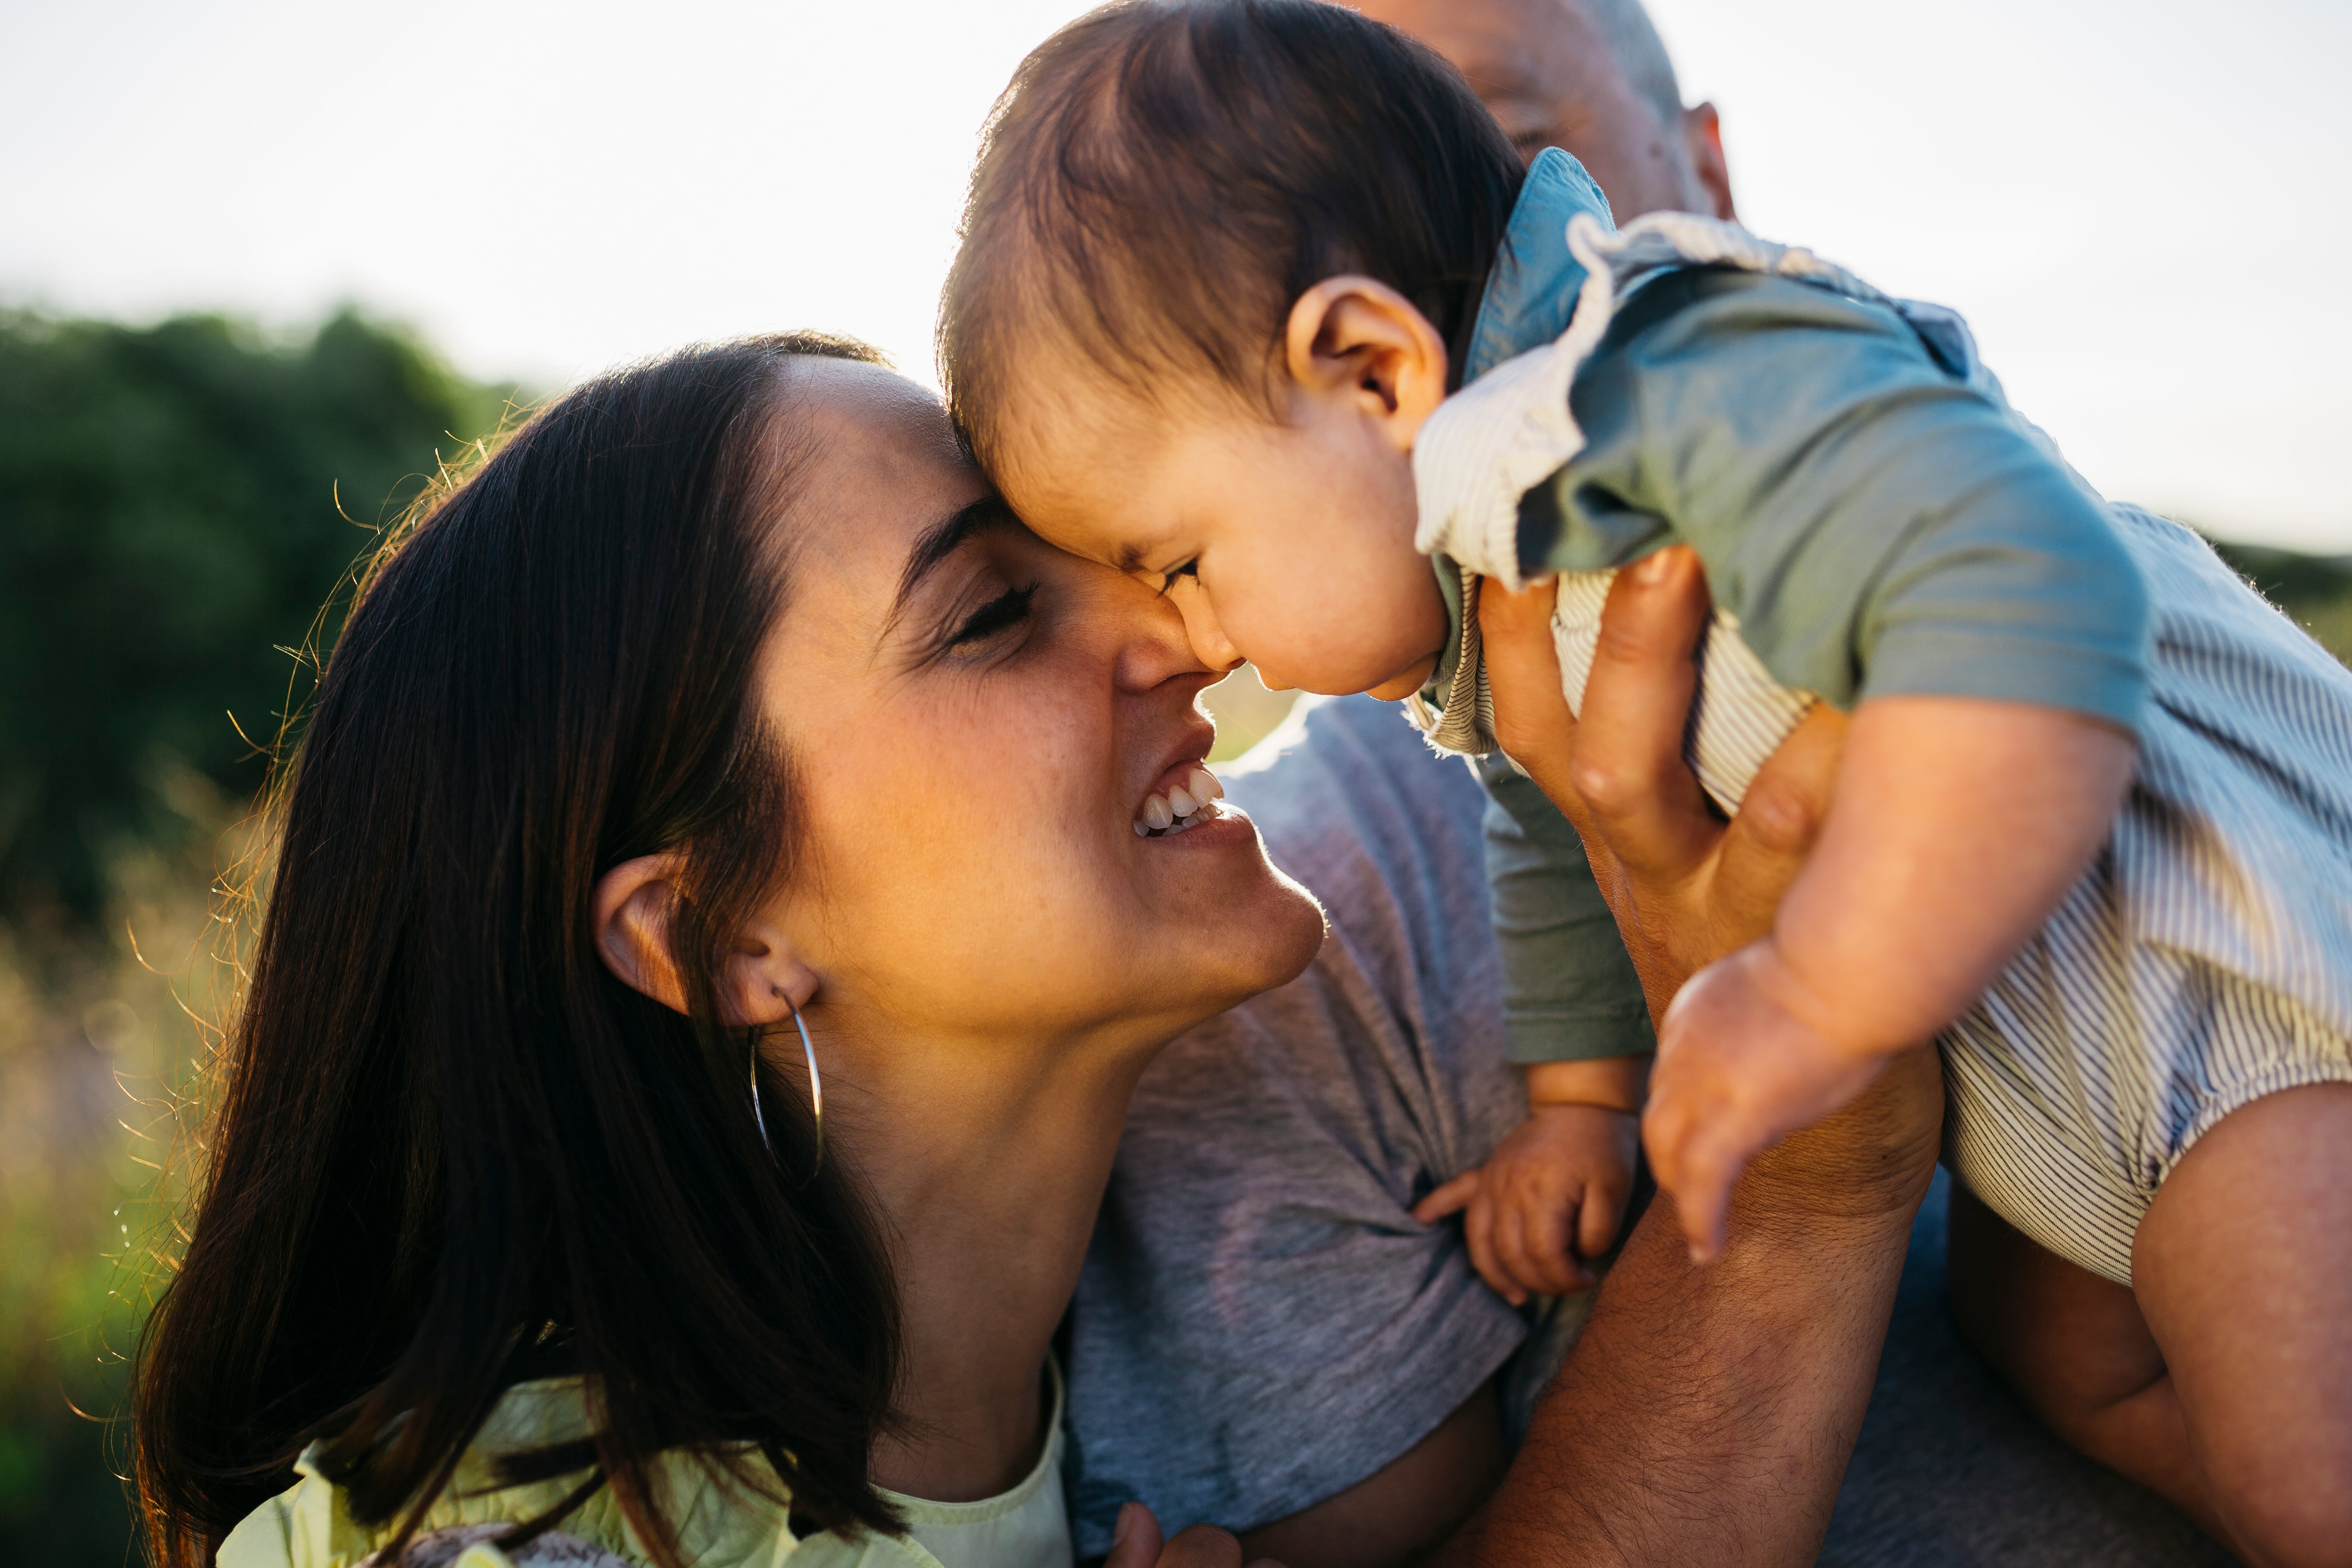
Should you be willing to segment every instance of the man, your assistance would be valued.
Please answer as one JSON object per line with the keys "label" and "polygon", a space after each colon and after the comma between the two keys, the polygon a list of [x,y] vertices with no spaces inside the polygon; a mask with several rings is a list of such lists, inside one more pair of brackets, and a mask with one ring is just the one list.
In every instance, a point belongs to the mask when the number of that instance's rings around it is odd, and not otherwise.
{"label": "man", "polygon": [[[1550,144],[1575,153],[1601,184],[1621,223],[1652,210],[1676,209],[1737,219],[1717,114],[1712,103],[1685,109],[1673,65],[1640,0],[1364,0],[1356,9],[1422,38],[1462,70],[1526,157]],[[2092,1274],[2031,1242],[1957,1183],[1950,1198],[1951,1308],[1962,1334],[2049,1426],[2076,1450],[2159,1492],[2224,1540],[2232,1534],[2188,1447],[2181,1403],[2134,1290]],[[1489,815],[1489,856],[1499,907],[1520,922],[1559,918],[1558,892],[1513,883],[1510,831],[1498,837]],[[1545,802],[1521,779],[1505,775],[1497,797],[1525,836],[1557,829]],[[2296,1536],[2299,1505],[2263,1498],[2253,1512],[2280,1516],[2261,1537]],[[1512,992],[1527,989],[1526,963],[1507,964]],[[2235,1192],[2228,1177],[2207,1177],[2207,1184]],[[2063,1323],[2059,1335],[2024,1331]]]}
{"label": "man", "polygon": [[[1104,1551],[1118,1500],[1140,1496],[1171,1529],[1203,1520],[1240,1529],[1244,1548],[1298,1568],[1409,1562],[1445,1539],[1477,1562],[1809,1561],[1820,1544],[1861,1414],[1898,1259],[1885,1222],[1906,1214],[1899,1179],[1870,1189],[1872,1224],[1815,1230],[1780,1254],[1715,1275],[1689,1271],[1653,1214],[1636,1226],[1578,1346],[1532,1418],[1528,1410],[1585,1302],[1547,1326],[1515,1314],[1471,1275],[1457,1232],[1412,1223],[1412,1201],[1474,1163],[1521,1111],[1503,1048],[1502,968],[1478,876],[1480,794],[1465,771],[1427,758],[1396,716],[1354,699],[1303,713],[1265,771],[1233,781],[1277,858],[1328,903],[1334,933],[1308,974],[1177,1042],[1143,1080],[1067,1332],[1074,1504],[1082,1555]],[[1621,220],[1660,208],[1736,215],[1715,109],[1684,108],[1670,60],[1637,0],[1357,0],[1360,10],[1421,37],[1463,69],[1526,156],[1557,144],[1595,173]],[[1611,606],[1614,671],[1596,668],[1585,728],[1615,690],[1624,720],[1593,751],[1631,780],[1635,808],[1579,823],[1619,868],[1600,880],[1653,900],[1637,923],[1659,944],[1644,978],[1666,986],[1761,923],[1820,801],[1834,737],[1826,722],[1790,746],[1776,838],[1770,790],[1751,799],[1730,839],[1748,852],[1745,896],[1712,872],[1721,830],[1692,826],[1673,724],[1705,593],[1689,569]],[[1994,1410],[1938,1447],[1909,1443],[1944,1464],[1973,1444],[1988,1485],[2045,1470],[2060,1477],[2057,1510],[2032,1495],[2052,1563],[2091,1539],[2068,1510],[2086,1468],[2020,1437],[2015,1412]],[[1852,1546],[1874,1560],[1984,1510],[1947,1483],[1940,1514],[1899,1463],[1874,1495],[1843,1500]],[[1829,1129],[1791,1143],[1749,1201],[1818,1189],[1839,1135]],[[2142,1561],[2202,1562],[2186,1528],[2159,1520],[2149,1531],[2104,1544]],[[1508,779],[1499,791],[1527,832],[1569,831],[1531,784]],[[1507,875],[1496,895],[1512,922],[1570,919],[1572,911],[1514,907]],[[1922,1311],[1906,1287],[1916,1334],[1948,1336],[1938,1299]],[[1656,889],[1681,889],[1682,907],[1655,908]],[[1511,1436],[1528,1438],[1497,1491]],[[1522,646],[1549,650],[1539,625]]]}
{"label": "man", "polygon": [[1685,108],[1674,66],[1640,0],[1367,0],[1351,7],[1418,37],[1449,59],[1475,87],[1525,159],[1552,145],[1573,153],[1602,186],[1620,222],[1650,211],[1679,209],[1734,220],[1737,216],[1716,108],[1710,102]]}

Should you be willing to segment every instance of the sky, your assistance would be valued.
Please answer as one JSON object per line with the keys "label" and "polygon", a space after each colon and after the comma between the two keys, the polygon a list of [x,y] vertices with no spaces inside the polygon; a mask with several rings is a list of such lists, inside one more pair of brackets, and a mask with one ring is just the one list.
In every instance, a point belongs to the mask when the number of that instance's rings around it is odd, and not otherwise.
{"label": "sky", "polygon": [[[979,123],[1022,53],[1083,6],[1071,0],[667,0],[663,5],[533,0],[0,0],[0,302],[144,321],[186,308],[222,309],[294,329],[345,300],[417,326],[468,372],[543,387],[692,340],[804,325],[862,335],[930,381],[929,325]],[[1963,310],[2012,396],[2102,489],[2242,539],[2352,554],[2352,294],[2339,279],[2352,259],[2352,5],[2332,0],[1653,0],[1688,98],[1719,107],[1743,219],[1765,237],[1806,245],[1886,289]]]}

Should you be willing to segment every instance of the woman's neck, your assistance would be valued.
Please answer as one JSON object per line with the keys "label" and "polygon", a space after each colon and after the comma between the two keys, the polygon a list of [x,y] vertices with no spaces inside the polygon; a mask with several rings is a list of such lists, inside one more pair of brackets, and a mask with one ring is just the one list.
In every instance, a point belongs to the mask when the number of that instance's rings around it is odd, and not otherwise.
{"label": "woman's neck", "polygon": [[1065,1051],[970,1041],[916,1047],[900,1036],[886,1048],[842,1051],[844,1075],[827,1067],[828,1135],[854,1164],[887,1223],[904,1335],[898,1434],[877,1444],[870,1479],[889,1489],[937,1500],[974,1500],[1009,1489],[1034,1467],[1045,1436],[1044,1366],[1050,1342],[1073,1294],[1131,1095],[1150,1051],[1090,1046]]}

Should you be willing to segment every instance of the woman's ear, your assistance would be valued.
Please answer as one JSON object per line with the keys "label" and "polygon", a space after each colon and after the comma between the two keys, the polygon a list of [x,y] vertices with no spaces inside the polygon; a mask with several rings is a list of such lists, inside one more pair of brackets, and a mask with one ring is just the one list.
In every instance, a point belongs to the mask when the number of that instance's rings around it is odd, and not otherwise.
{"label": "woman's ear", "polygon": [[636,858],[612,868],[595,885],[592,910],[593,931],[599,955],[615,976],[633,988],[681,1014],[688,1011],[685,993],[673,963],[667,935],[677,900],[674,882],[677,863],[673,856],[656,855]]}
{"label": "woman's ear", "polygon": [[793,955],[780,929],[763,921],[757,921],[740,933],[719,974],[718,999],[723,1020],[733,1027],[762,1027],[785,1022],[796,1009],[806,1007],[820,987],[817,975]]}
{"label": "woman's ear", "polygon": [[[639,857],[613,868],[596,883],[591,915],[598,953],[609,969],[626,984],[679,1013],[688,1012],[685,990],[673,960],[667,935],[677,900],[675,882],[679,865],[673,855]],[[795,1007],[805,1006],[818,989],[817,976],[793,955],[780,931],[762,920],[738,934],[716,978],[720,1021],[732,1027],[762,1026],[785,1021]]]}
{"label": "woman's ear", "polygon": [[1286,327],[1285,366],[1298,389],[1311,396],[1339,399],[1378,423],[1401,451],[1409,451],[1420,426],[1445,396],[1449,361],[1444,342],[1428,320],[1394,288],[1367,276],[1343,275],[1318,281],[1295,301]]}

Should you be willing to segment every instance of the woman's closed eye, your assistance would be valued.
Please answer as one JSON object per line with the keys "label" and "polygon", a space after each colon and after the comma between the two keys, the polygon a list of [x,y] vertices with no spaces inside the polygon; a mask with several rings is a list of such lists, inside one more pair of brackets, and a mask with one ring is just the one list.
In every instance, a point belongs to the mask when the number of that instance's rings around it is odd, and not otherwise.
{"label": "woman's closed eye", "polygon": [[964,650],[990,641],[1029,619],[1032,603],[1040,584],[1033,583],[1024,587],[1011,588],[977,608],[950,637],[945,646],[950,650]]}
{"label": "woman's closed eye", "polygon": [[1162,574],[1163,580],[1160,593],[1164,595],[1173,590],[1179,579],[1190,577],[1198,578],[1198,558],[1194,557]]}

